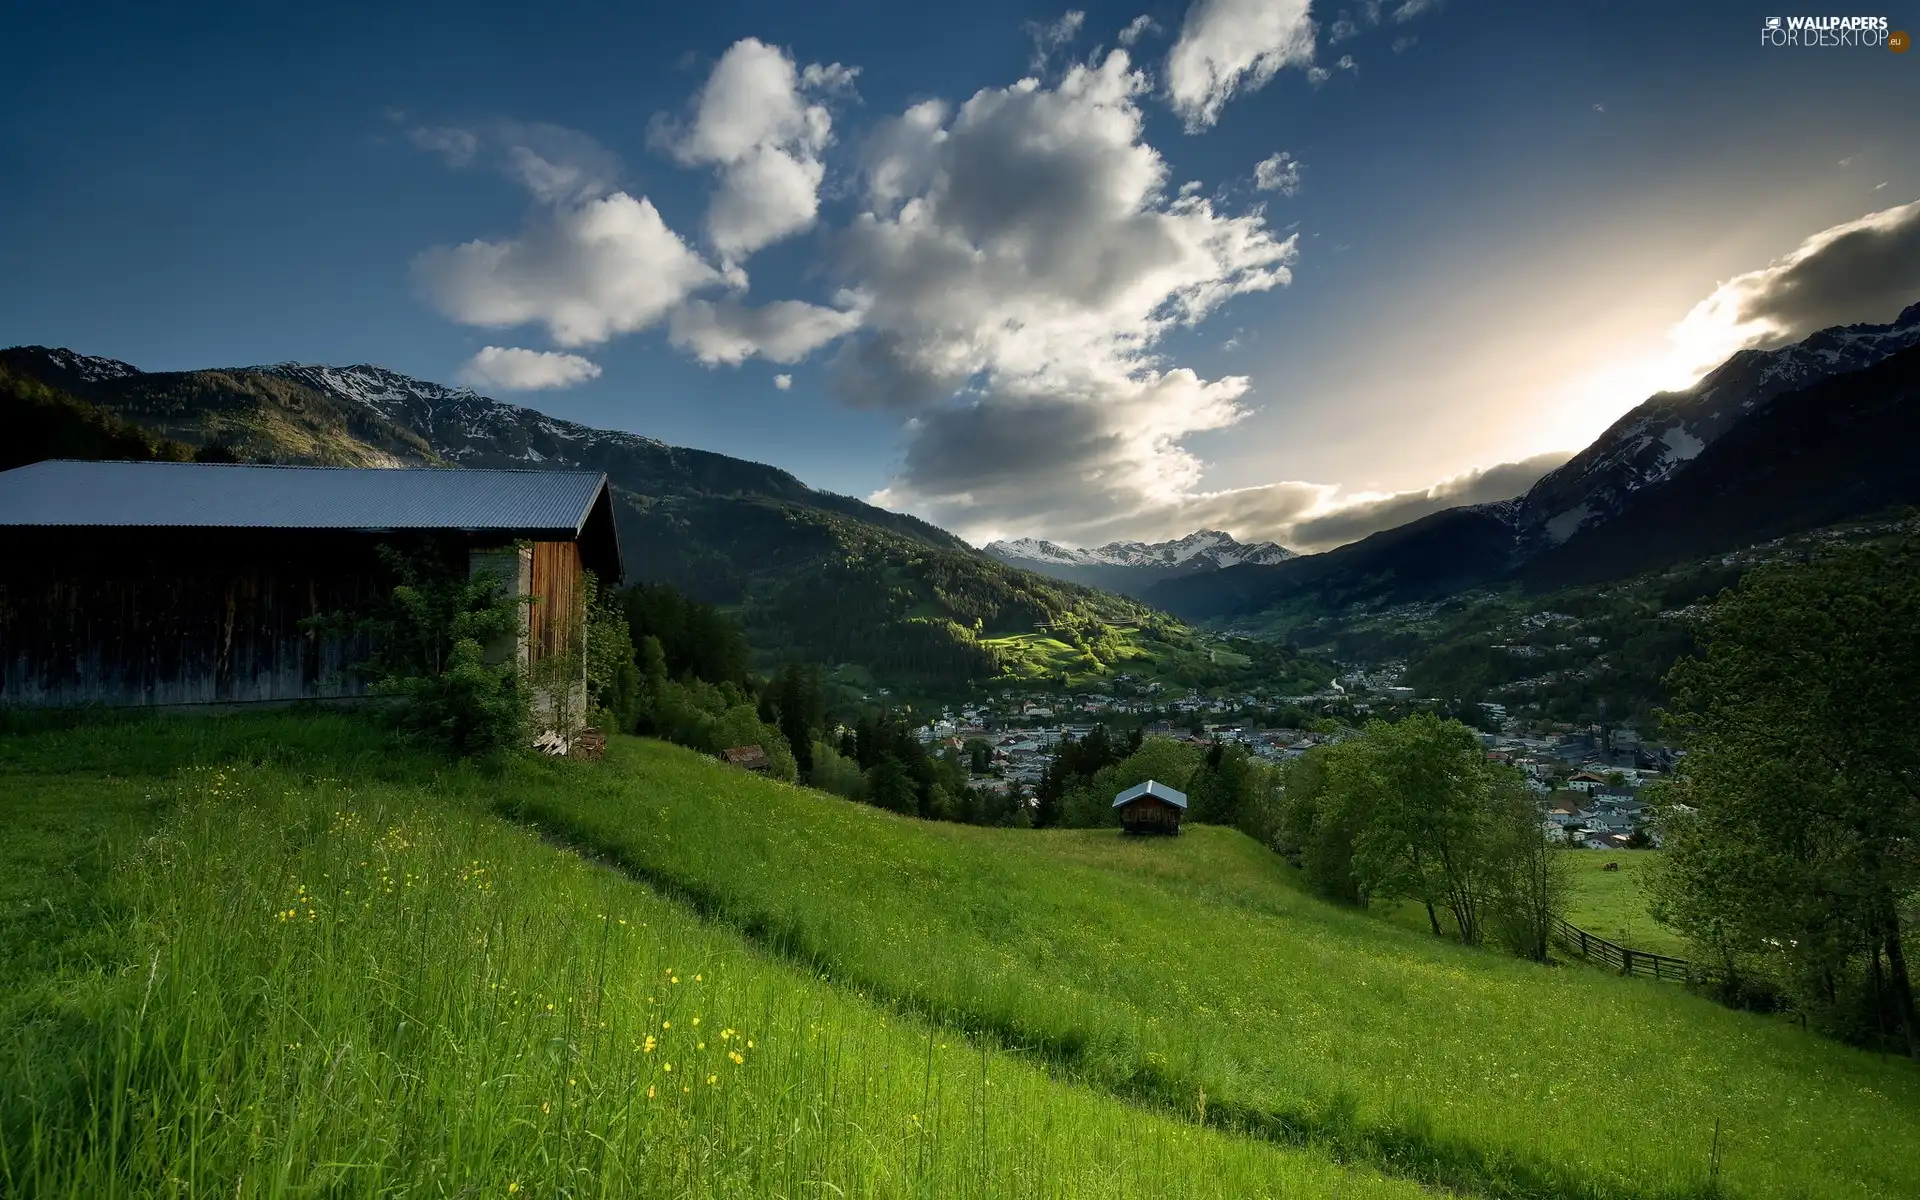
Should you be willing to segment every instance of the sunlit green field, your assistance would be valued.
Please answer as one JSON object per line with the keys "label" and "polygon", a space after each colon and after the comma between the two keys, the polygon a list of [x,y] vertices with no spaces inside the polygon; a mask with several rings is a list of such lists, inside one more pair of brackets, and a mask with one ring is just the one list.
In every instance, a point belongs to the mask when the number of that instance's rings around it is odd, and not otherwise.
{"label": "sunlit green field", "polygon": [[1920,1069],[1824,1041],[1780,1020],[1729,1011],[1676,986],[1570,967],[1545,967],[1458,946],[1308,897],[1278,859],[1234,832],[1196,827],[1173,841],[1128,841],[1116,833],[989,830],[919,822],[718,770],[694,755],[653,742],[618,742],[606,771],[579,784],[503,796],[525,816],[603,853],[788,956],[857,983],[899,1009],[991,1035],[1086,1082],[1174,1112],[1207,1095],[1210,1115],[1279,1138],[1309,1139],[1400,1173],[1487,1195],[1696,1195],[1709,1185],[1716,1123],[1720,1128],[1718,1185],[1726,1195],[1912,1196],[1920,1176]]}
{"label": "sunlit green field", "polygon": [[488,813],[488,801],[508,787],[567,788],[594,770],[562,764],[515,781],[462,772],[440,773],[339,717],[112,728],[0,740],[0,815],[8,823],[0,890],[0,1195],[893,1196],[1418,1196],[1418,1188],[1314,1153],[1208,1129],[1182,1116],[1146,1114],[1104,1093],[1054,1080],[1028,1060],[862,998],[859,987],[780,962],[626,878]]}
{"label": "sunlit green field", "polygon": [[[1655,921],[1647,912],[1647,875],[1658,863],[1661,854],[1655,850],[1622,850],[1606,851],[1570,850],[1566,852],[1570,886],[1566,919],[1578,927],[1628,947],[1684,958],[1692,953],[1685,938]],[[1615,872],[1602,869],[1609,862],[1618,864]]]}
{"label": "sunlit green field", "polygon": [[1920,1069],[1841,1048],[1778,1021],[1732,1013],[1666,985],[1467,951],[1307,897],[1275,857],[1236,833],[1200,827],[1163,841],[924,824],[745,775],[661,743],[616,738],[604,764],[534,763],[494,776],[436,765],[344,716],[292,716],[101,725],[0,738],[0,1195],[1409,1196],[1709,1196],[1715,1122],[1719,1123],[1719,1191],[1732,1196],[1911,1196],[1920,1173]]}

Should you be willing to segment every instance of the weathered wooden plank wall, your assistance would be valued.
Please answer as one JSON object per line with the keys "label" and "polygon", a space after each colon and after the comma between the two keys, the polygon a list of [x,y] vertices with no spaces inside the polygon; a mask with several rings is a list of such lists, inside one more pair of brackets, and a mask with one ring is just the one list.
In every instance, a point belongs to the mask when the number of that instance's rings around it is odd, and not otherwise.
{"label": "weathered wooden plank wall", "polygon": [[9,544],[0,567],[0,703],[37,706],[201,704],[363,696],[366,683],[348,669],[371,649],[365,638],[301,628],[307,617],[362,608],[379,597],[387,583],[368,543],[283,535],[272,545],[253,538],[154,536],[90,537],[87,531],[64,531],[35,545]]}

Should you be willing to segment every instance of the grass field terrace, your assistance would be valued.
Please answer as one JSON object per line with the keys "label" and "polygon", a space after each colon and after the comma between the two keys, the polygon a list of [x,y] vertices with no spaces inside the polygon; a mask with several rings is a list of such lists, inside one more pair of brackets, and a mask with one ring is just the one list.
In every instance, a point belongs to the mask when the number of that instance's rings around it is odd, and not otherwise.
{"label": "grass field terrace", "polygon": [[[603,764],[524,763],[492,776],[414,755],[349,716],[284,716],[115,722],[0,736],[0,1185],[0,1193],[73,1196],[222,1193],[841,1196],[1557,1196],[1915,1196],[1920,1178],[1920,1069],[1825,1042],[1779,1020],[1735,1013],[1667,985],[1469,951],[1308,897],[1282,861],[1236,833],[1201,826],[1173,841],[1124,840],[1115,833],[994,830],[919,822],[738,773],[674,746],[616,737]],[[1717,1185],[1709,1179],[1715,1123],[1721,1129]]]}

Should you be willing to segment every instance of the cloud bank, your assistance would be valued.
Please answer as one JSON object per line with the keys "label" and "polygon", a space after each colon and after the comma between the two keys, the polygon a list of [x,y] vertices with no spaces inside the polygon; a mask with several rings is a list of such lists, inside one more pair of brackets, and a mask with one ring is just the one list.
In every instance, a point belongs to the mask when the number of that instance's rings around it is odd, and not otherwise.
{"label": "cloud bank", "polygon": [[1793,251],[1764,268],[1729,279],[1695,307],[1675,331],[1676,340],[1715,362],[1738,348],[1776,346],[1801,339],[1815,330],[1843,324],[1885,321],[1920,296],[1920,200],[1828,228],[1806,239]]}
{"label": "cloud bank", "polygon": [[831,265],[867,308],[861,330],[830,361],[830,387],[845,402],[907,417],[901,471],[875,499],[915,510],[962,532],[1022,525],[1061,534],[1174,502],[1197,486],[1203,465],[1179,443],[1190,434],[1231,424],[1243,415],[1244,377],[1210,380],[1162,360],[1156,348],[1167,333],[1197,323],[1230,297],[1287,284],[1298,243],[1274,237],[1259,213],[1229,216],[1186,188],[1169,195],[1168,165],[1143,138],[1139,99],[1151,86],[1120,49],[1096,64],[1076,64],[1051,89],[1032,79],[976,93],[956,110],[934,100],[913,107],[875,131],[863,166],[867,209],[832,240]]}

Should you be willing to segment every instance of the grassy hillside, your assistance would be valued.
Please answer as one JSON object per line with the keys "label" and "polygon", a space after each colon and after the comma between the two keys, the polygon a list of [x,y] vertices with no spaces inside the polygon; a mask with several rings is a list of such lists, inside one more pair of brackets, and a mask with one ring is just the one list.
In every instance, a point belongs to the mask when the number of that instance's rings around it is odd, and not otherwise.
{"label": "grassy hillside", "polygon": [[693,802],[651,790],[632,768],[662,752],[630,745],[606,768],[560,763],[501,778],[475,775],[413,756],[348,717],[282,716],[94,726],[0,738],[0,1129],[0,1194],[26,1196],[188,1195],[1031,1196],[1347,1197],[1356,1200],[1414,1200],[1422,1189],[1327,1157],[1140,1111],[1098,1091],[1057,1080],[1027,1058],[876,1004],[858,984],[786,964],[644,887],[488,813],[494,795],[607,785],[648,806]]}
{"label": "grassy hillside", "polygon": [[1204,1091],[1209,1119],[1315,1144],[1419,1178],[1486,1195],[1686,1196],[1703,1194],[1716,1122],[1721,1126],[1720,1184],[1727,1195],[1905,1196],[1920,1173],[1920,1070],[1820,1040],[1780,1021],[1726,1010],[1675,987],[1569,967],[1549,968],[1459,947],[1311,899],[1277,858],[1235,833],[1198,827],[1174,842],[1127,841],[1115,833],[987,830],[918,822],[717,770],[696,756],[654,743],[623,741],[611,750],[610,769],[570,787],[502,796],[527,817],[605,854],[761,942],[910,1011],[1000,1038],[1076,1078],[1168,1111],[1191,1112]]}
{"label": "grassy hillside", "polygon": [[732,771],[665,744],[616,738],[604,764],[531,763],[488,777],[413,756],[346,716],[282,716],[96,725],[0,738],[0,1137],[0,1190],[45,1196],[186,1191],[526,1194],[751,1195],[1415,1195],[1436,1184],[1482,1196],[1705,1196],[1716,1121],[1724,1196],[1907,1196],[1920,1172],[1920,1072],[1652,983],[1473,952],[1312,900],[1275,856],[1228,830],[1196,828],[1174,841],[1129,841],[1110,833],[989,830],[916,822]]}

